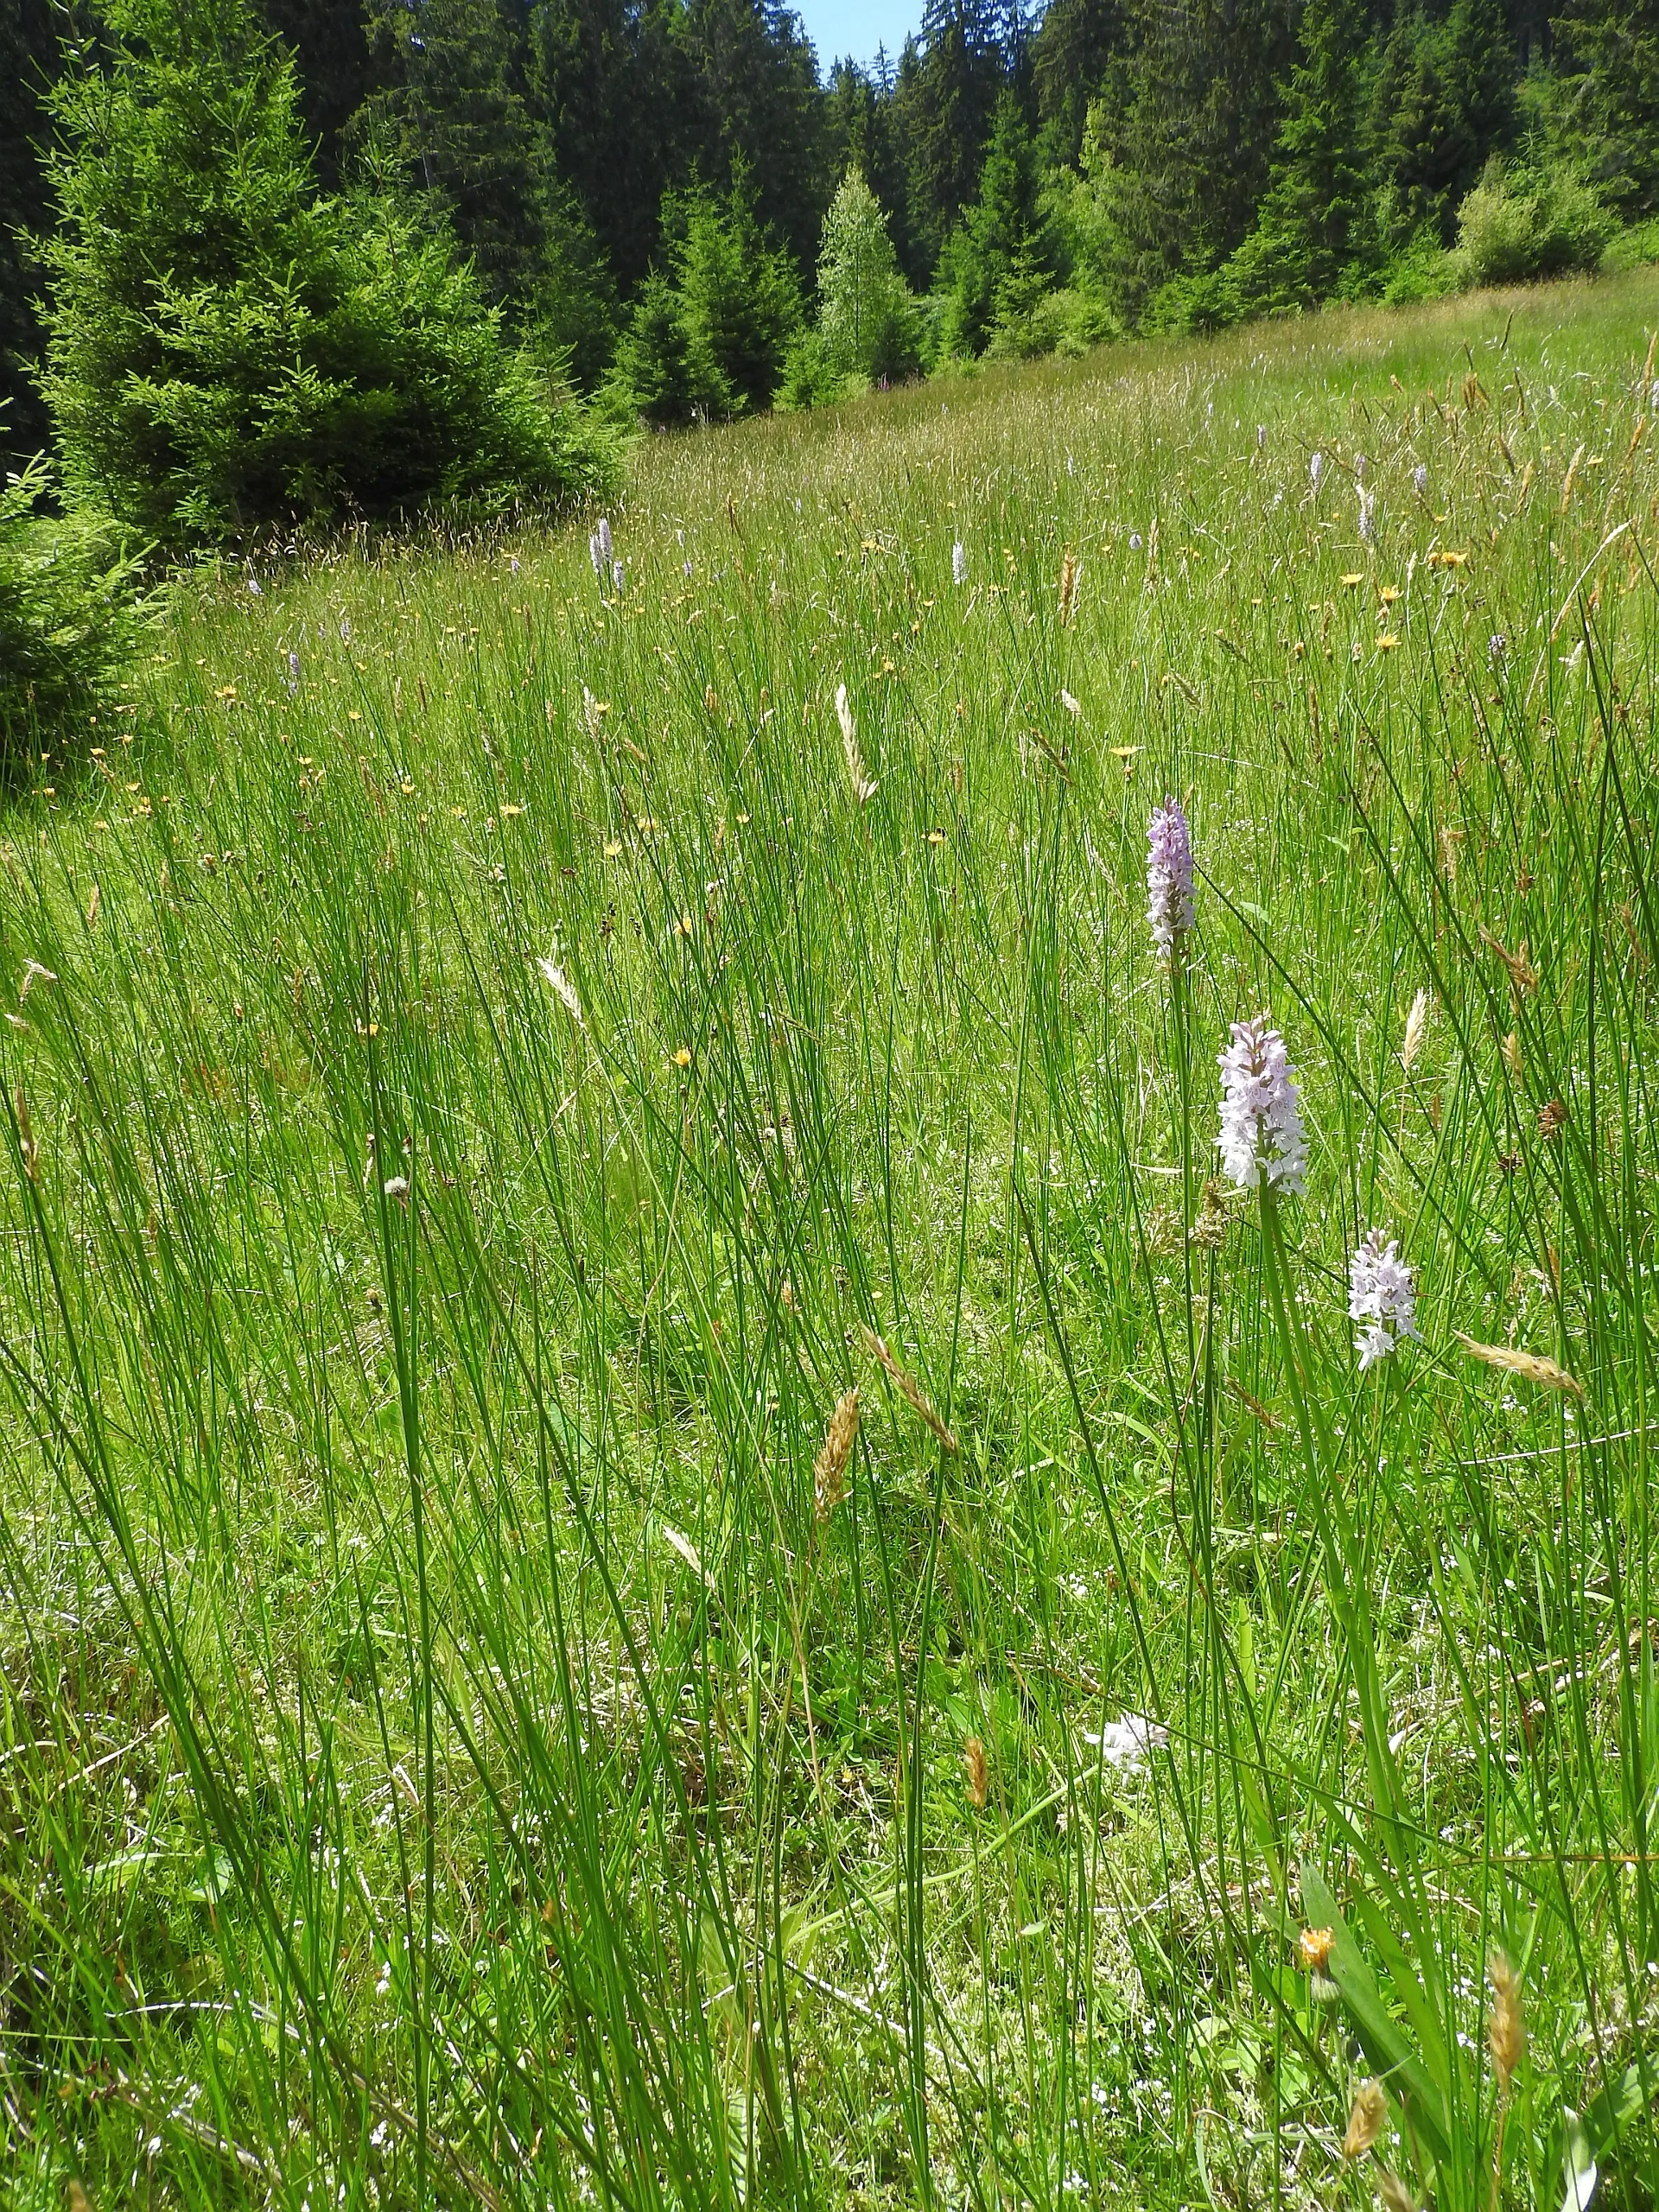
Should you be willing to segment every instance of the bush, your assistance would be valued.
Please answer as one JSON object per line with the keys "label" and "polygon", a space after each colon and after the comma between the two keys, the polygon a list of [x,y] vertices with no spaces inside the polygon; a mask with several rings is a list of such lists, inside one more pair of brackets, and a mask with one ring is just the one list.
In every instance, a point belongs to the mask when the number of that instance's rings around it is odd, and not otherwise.
{"label": "bush", "polygon": [[67,73],[51,96],[61,144],[53,165],[63,226],[43,249],[53,280],[45,387],[71,488],[170,549],[244,537],[274,524],[398,514],[457,498],[486,506],[573,496],[606,483],[613,467],[608,448],[575,405],[502,340],[499,321],[448,246],[381,200],[359,207],[317,198],[300,136],[291,64],[257,30],[244,0],[107,0],[111,66]]}
{"label": "bush", "polygon": [[0,488],[0,777],[9,777],[28,750],[104,701],[134,645],[147,610],[132,590],[137,560],[123,551],[112,524],[76,512],[61,519],[45,517],[38,510],[51,485],[47,463],[38,459]]}
{"label": "bush", "polygon": [[785,358],[782,378],[773,404],[785,411],[795,411],[836,404],[868,386],[868,378],[840,369],[833,360],[820,329],[804,329],[792,343]]}
{"label": "bush", "polygon": [[1425,226],[1387,262],[1383,273],[1380,296],[1386,305],[1406,305],[1443,296],[1457,287],[1458,271],[1455,256],[1441,247],[1437,226]]}
{"label": "bush", "polygon": [[1511,283],[1598,267],[1616,226],[1595,192],[1560,167],[1538,173],[1510,172],[1494,158],[1459,206],[1455,264],[1458,281],[1465,286]]}

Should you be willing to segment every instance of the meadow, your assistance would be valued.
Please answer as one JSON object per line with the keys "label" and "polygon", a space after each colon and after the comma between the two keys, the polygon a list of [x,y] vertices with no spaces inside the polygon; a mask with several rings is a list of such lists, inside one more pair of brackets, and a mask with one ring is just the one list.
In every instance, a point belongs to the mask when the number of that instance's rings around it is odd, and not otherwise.
{"label": "meadow", "polygon": [[[1658,275],[1293,321],[904,389],[823,413],[644,441],[606,518],[457,543],[354,539],[184,585],[118,714],[29,771],[0,826],[4,1160],[0,1182],[0,2105],[6,2202],[21,2207],[763,2206],[1636,2206],[1651,2202],[1658,1963],[1659,1616],[1649,1498],[1659,1025],[1655,696]],[[1306,1189],[1236,1187],[1216,1147],[1229,1024],[1266,1013],[1286,1039],[1306,1130]],[[1360,1367],[1349,1270],[1373,1229],[1411,1269],[1419,1336]],[[1191,822],[1196,925],[1161,958],[1147,920],[1147,819],[1167,798]]]}

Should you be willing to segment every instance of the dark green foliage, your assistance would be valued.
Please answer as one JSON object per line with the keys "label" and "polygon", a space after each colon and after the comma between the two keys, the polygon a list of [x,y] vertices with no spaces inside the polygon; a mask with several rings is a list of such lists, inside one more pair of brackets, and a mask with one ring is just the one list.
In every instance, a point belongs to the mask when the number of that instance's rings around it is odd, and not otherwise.
{"label": "dark green foliage", "polygon": [[694,150],[694,171],[721,191],[740,190],[759,221],[791,254],[798,271],[810,269],[817,254],[819,226],[836,181],[815,54],[793,15],[777,0],[685,0],[685,36],[694,68],[700,135]]}
{"label": "dark green foliage", "polygon": [[507,23],[497,0],[370,0],[372,39],[382,85],[353,120],[353,134],[412,192],[428,196],[476,264],[482,288],[495,304],[533,296],[543,275],[545,248],[543,207],[551,159],[515,86]]}
{"label": "dark green foliage", "polygon": [[1109,80],[1097,124],[1099,159],[1095,179],[1103,245],[1102,274],[1112,307],[1123,321],[1135,321],[1162,284],[1179,274],[1202,274],[1216,267],[1247,235],[1264,188],[1280,120],[1280,89],[1294,57],[1294,12],[1289,0],[1131,0],[1129,64]]}
{"label": "dark green foliage", "polygon": [[363,9],[352,0],[261,0],[265,23],[295,53],[301,111],[320,181],[331,191],[341,184],[346,137],[350,123],[378,87]]}
{"label": "dark green foliage", "polygon": [[700,134],[694,65],[674,0],[532,0],[529,28],[528,98],[556,147],[560,171],[575,193],[623,294],[631,294],[644,277],[658,250],[659,207],[665,190],[690,173]]}
{"label": "dark green foliage", "polygon": [[133,589],[137,561],[121,550],[114,528],[83,511],[54,519],[38,512],[51,484],[48,466],[38,461],[0,486],[0,783],[10,779],[23,754],[59,734],[103,700],[136,642],[144,611]]}
{"label": "dark green foliage", "polygon": [[1396,238],[1408,237],[1426,223],[1437,226],[1444,242],[1450,243],[1459,200],[1471,187],[1491,154],[1508,144],[1515,120],[1515,55],[1500,0],[1456,0],[1444,21],[1434,21],[1421,9],[1401,16],[1384,48],[1373,101],[1377,172],[1388,194],[1389,219]]}
{"label": "dark green foliage", "polygon": [[1075,166],[1081,154],[1089,103],[1097,96],[1124,48],[1125,28],[1122,0],[1051,0],[1031,45],[1032,71],[1040,124],[1039,143],[1046,167]]}
{"label": "dark green foliage", "polygon": [[1368,29],[1360,0],[1307,0],[1272,175],[1252,232],[1232,257],[1230,271],[1240,312],[1274,311],[1305,305],[1351,288],[1373,255],[1369,249],[1370,181],[1366,122]]}
{"label": "dark green foliage", "polygon": [[474,259],[483,290],[517,331],[532,334],[549,359],[563,352],[584,385],[596,381],[608,362],[614,318],[614,290],[604,257],[578,199],[558,175],[550,132],[518,88],[526,58],[522,22],[507,17],[501,0],[371,0],[382,88],[365,102],[351,125],[360,162],[382,188],[394,183],[437,232],[447,226]]}
{"label": "dark green foliage", "polygon": [[31,374],[42,340],[32,302],[37,279],[23,235],[45,228],[49,201],[41,148],[49,129],[42,97],[58,60],[53,16],[47,0],[0,0],[0,467],[9,457],[20,462],[46,444],[47,418]]}
{"label": "dark green foliage", "polygon": [[1659,0],[1577,0],[1554,25],[1567,61],[1563,124],[1570,141],[1609,205],[1628,219],[1659,213]]}
{"label": "dark green foliage", "polygon": [[991,15],[983,0],[928,0],[920,48],[907,48],[897,89],[906,136],[909,187],[909,226],[922,260],[930,274],[963,212],[977,200],[982,156],[988,138],[1006,68]]}
{"label": "dark green foliage", "polygon": [[769,405],[802,321],[800,288],[789,254],[767,243],[741,181],[724,201],[702,188],[674,197],[664,210],[664,232],[671,242],[671,276],[654,273],[642,287],[619,347],[613,384],[616,393],[647,420],[661,423],[728,417]]}
{"label": "dark green foliage", "polygon": [[66,75],[53,97],[64,147],[53,166],[64,223],[47,251],[54,283],[47,389],[71,486],[171,549],[240,537],[289,519],[403,513],[440,499],[553,499],[583,489],[605,473],[602,457],[580,414],[559,401],[524,357],[509,352],[470,272],[385,199],[360,210],[317,198],[298,130],[292,67],[258,33],[242,0],[111,0],[111,63]]}
{"label": "dark green foliage", "polygon": [[993,134],[982,168],[979,197],[947,249],[944,269],[949,291],[944,338],[950,350],[978,354],[988,346],[1001,321],[1027,320],[1033,292],[1040,298],[1052,277],[1052,259],[1039,223],[1035,158],[1029,129],[1014,92],[1005,90],[999,102]]}
{"label": "dark green foliage", "polygon": [[683,238],[675,256],[678,296],[694,373],[708,396],[711,412],[730,414],[766,407],[778,385],[788,347],[800,325],[802,311],[798,282],[787,253],[767,245],[745,192],[740,188],[723,206],[704,193],[691,194],[684,204]]}

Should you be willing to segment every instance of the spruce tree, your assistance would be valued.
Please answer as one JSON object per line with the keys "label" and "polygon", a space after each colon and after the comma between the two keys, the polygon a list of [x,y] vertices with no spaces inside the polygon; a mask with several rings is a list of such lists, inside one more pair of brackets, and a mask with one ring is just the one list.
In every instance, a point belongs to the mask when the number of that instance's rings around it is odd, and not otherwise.
{"label": "spruce tree", "polygon": [[1397,241],[1427,226],[1446,245],[1453,236],[1457,206],[1474,183],[1489,156],[1509,143],[1515,120],[1514,55],[1500,0],[1456,0],[1445,21],[1433,21],[1420,6],[1398,19],[1384,49],[1375,94],[1373,125],[1377,143],[1377,165],[1389,201],[1389,226]]}
{"label": "spruce tree", "polygon": [[1047,289],[1047,257],[1039,219],[1037,173],[1031,134],[1020,103],[1011,89],[1005,89],[998,102],[994,130],[982,167],[978,200],[952,241],[945,261],[951,278],[945,338],[953,348],[975,353],[984,351],[1001,318],[1022,317],[1029,314],[1033,295]]}
{"label": "spruce tree", "polygon": [[787,349],[803,319],[799,284],[788,251],[771,246],[761,232],[746,179],[741,175],[724,205],[706,191],[693,192],[684,202],[682,238],[675,255],[677,284],[693,382],[710,411],[726,415],[766,408],[779,384]]}
{"label": "spruce tree", "polygon": [[620,399],[653,423],[671,423],[697,416],[715,421],[768,406],[779,385],[786,356],[803,321],[800,290],[791,256],[771,245],[761,231],[742,175],[723,201],[702,185],[665,196],[661,226],[672,276],[653,272],[639,289],[619,347],[612,387]]}
{"label": "spruce tree", "polygon": [[300,105],[320,181],[331,191],[343,181],[346,131],[353,119],[378,86],[363,9],[355,0],[263,0],[263,13],[268,27],[294,52]]}
{"label": "spruce tree", "polygon": [[1351,277],[1365,251],[1370,184],[1366,138],[1367,25],[1361,0],[1307,0],[1270,183],[1251,235],[1237,251],[1231,264],[1242,307],[1249,311],[1283,309],[1331,296]]}
{"label": "spruce tree", "polygon": [[927,0],[920,47],[906,89],[912,226],[925,257],[935,262],[963,210],[973,204],[1002,78],[1002,60],[987,0]]}
{"label": "spruce tree", "polygon": [[1032,43],[1032,70],[1040,127],[1039,143],[1046,167],[1075,166],[1080,157],[1089,105],[1099,93],[1124,45],[1125,31],[1122,0],[1051,0]]}
{"label": "spruce tree", "polygon": [[39,283],[26,242],[27,234],[44,229],[50,217],[43,148],[50,130],[43,98],[56,67],[58,51],[48,0],[0,0],[0,474],[9,458],[19,462],[45,445],[48,424],[33,376],[42,339],[32,302]]}
{"label": "spruce tree", "polygon": [[1568,141],[1611,205],[1629,219],[1659,213],[1659,0],[1576,0],[1554,25],[1564,57]]}
{"label": "spruce tree", "polygon": [[658,251],[660,208],[664,191],[690,175],[702,139],[696,64],[677,0],[531,0],[526,99],[556,150],[560,174],[569,182],[624,296],[632,295]]}
{"label": "spruce tree", "polygon": [[1294,59],[1292,0],[1129,0],[1130,50],[1124,67],[1109,73],[1097,117],[1096,191],[1107,249],[1104,272],[1110,304],[1126,323],[1140,319],[1160,286],[1178,275],[1212,270],[1247,235],[1266,184],[1280,121],[1280,88]]}
{"label": "spruce tree", "polygon": [[44,247],[51,279],[46,390],[70,484],[171,549],[242,537],[275,522],[406,512],[438,498],[556,497],[601,480],[606,465],[578,413],[552,402],[527,362],[504,349],[496,320],[443,241],[423,236],[385,206],[358,214],[317,194],[301,130],[291,60],[258,29],[245,0],[105,0],[107,63],[88,55],[51,95],[60,145],[51,164],[63,226]]}
{"label": "spruce tree", "polygon": [[787,248],[799,271],[811,268],[822,219],[834,187],[824,98],[818,84],[816,55],[793,14],[778,0],[685,0],[684,35],[693,61],[700,135],[695,151],[696,172],[724,191],[740,185],[760,224]]}

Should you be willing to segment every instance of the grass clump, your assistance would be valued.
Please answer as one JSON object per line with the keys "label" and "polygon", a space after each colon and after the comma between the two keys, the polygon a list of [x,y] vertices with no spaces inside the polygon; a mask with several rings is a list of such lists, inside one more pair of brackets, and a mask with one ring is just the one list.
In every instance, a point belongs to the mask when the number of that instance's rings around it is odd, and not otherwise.
{"label": "grass clump", "polygon": [[609,528],[474,544],[365,550],[182,599],[130,715],[79,782],[19,801],[1,845],[3,1380],[3,2069],[12,2201],[284,2205],[1410,2203],[1640,2203],[1652,2187],[1651,1767],[1659,1752],[1649,1513],[1656,967],[1651,276],[1598,287],[1305,321],[1204,346],[1153,345],[647,444]]}

